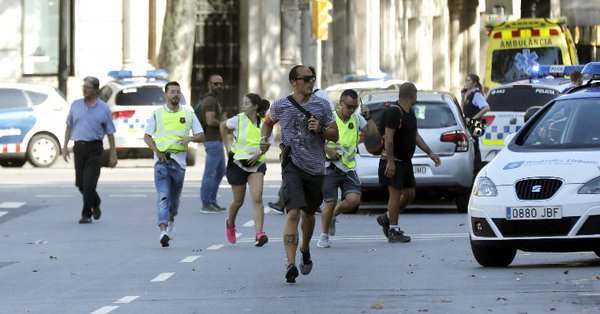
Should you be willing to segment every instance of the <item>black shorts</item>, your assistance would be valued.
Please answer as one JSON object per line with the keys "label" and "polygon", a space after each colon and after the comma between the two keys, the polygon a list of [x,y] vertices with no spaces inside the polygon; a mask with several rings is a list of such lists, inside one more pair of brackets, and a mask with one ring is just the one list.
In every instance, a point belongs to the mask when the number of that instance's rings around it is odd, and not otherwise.
{"label": "black shorts", "polygon": [[294,209],[299,209],[308,214],[314,214],[321,204],[323,200],[323,196],[322,191],[324,175],[312,175],[300,169],[293,164],[293,162],[289,162],[282,171],[282,191],[284,204],[287,210]]}
{"label": "black shorts", "polygon": [[[248,176],[255,172],[248,172],[243,169],[233,162],[228,163],[226,171],[226,177],[229,184],[233,186],[233,185],[237,186],[246,184],[248,180]],[[266,163],[262,163],[258,168],[257,172],[265,174],[266,172]]]}
{"label": "black shorts", "polygon": [[379,177],[379,183],[386,187],[389,185],[397,189],[414,188],[416,187],[415,176],[414,178],[413,164],[405,162],[396,160],[395,163],[396,169],[395,174],[392,179],[385,176],[385,172],[387,160],[382,158],[379,163],[378,175]]}

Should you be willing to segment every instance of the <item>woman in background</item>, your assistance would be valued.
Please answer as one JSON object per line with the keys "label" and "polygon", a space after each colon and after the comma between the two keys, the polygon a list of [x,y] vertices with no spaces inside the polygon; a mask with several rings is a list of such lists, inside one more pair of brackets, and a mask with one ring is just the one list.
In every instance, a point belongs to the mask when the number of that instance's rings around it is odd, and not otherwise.
{"label": "woman in background", "polygon": [[[262,197],[263,193],[264,177],[266,171],[265,156],[261,153],[259,145],[261,138],[260,131],[264,117],[269,107],[269,102],[257,94],[249,93],[243,97],[242,112],[220,124],[220,130],[228,157],[226,172],[227,179],[232,188],[233,200],[229,208],[226,223],[226,238],[231,243],[236,243],[236,236],[235,221],[239,210],[244,203],[247,182],[250,190],[253,206],[253,218],[256,231],[255,246],[260,247],[268,242],[267,234],[263,231],[264,215],[264,207]],[[230,145],[227,135],[228,130],[233,130],[233,143]]]}

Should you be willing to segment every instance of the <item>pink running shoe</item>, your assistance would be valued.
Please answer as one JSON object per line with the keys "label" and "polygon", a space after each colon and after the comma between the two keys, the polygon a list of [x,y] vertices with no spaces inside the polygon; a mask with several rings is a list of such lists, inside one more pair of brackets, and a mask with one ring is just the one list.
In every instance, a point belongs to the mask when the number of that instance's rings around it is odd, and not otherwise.
{"label": "pink running shoe", "polygon": [[256,234],[255,242],[255,246],[257,247],[261,247],[268,242],[268,239],[267,234],[261,231]]}
{"label": "pink running shoe", "polygon": [[231,228],[228,223],[228,219],[227,218],[225,222],[226,226],[226,236],[228,241],[233,244],[236,243],[236,231],[235,226],[231,226]]}

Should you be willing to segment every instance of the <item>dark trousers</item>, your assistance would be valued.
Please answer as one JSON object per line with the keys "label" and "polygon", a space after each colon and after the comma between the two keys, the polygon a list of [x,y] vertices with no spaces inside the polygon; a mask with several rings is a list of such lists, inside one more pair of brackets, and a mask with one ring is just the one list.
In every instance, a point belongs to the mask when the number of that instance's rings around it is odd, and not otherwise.
{"label": "dark trousers", "polygon": [[92,208],[96,207],[100,205],[101,200],[96,191],[97,183],[100,175],[101,165],[101,159],[103,150],[102,141],[96,141],[89,142],[81,141],[76,141],[73,149],[74,157],[76,180],[75,185],[77,186],[83,197],[82,217],[89,218],[92,214]]}
{"label": "dark trousers", "polygon": [[482,158],[479,146],[479,137],[474,137],[474,173],[476,176],[481,169],[482,167]]}

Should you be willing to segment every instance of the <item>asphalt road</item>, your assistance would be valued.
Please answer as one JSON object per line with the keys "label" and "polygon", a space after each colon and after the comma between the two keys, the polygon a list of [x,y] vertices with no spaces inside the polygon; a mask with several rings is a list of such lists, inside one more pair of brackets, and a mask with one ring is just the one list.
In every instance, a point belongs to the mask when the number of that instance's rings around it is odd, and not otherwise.
{"label": "asphalt road", "polygon": [[[199,190],[202,166],[188,168],[175,235],[170,248],[161,248],[158,239],[151,161],[121,161],[117,168],[103,170],[98,190],[103,200],[103,218],[89,225],[78,225],[81,203],[79,194],[73,185],[74,174],[70,166],[61,162],[49,169],[24,168],[20,169],[0,168],[0,313],[441,313],[600,313],[600,259],[593,253],[519,253],[511,266],[504,268],[482,268],[474,260],[470,251],[465,214],[459,214],[450,209],[412,209],[401,215],[401,226],[414,240],[407,244],[388,244],[375,220],[378,210],[340,217],[331,248],[323,249],[315,247],[320,226],[319,215],[311,248],[314,264],[312,274],[298,277],[296,285],[286,285],[284,275],[285,258],[281,239],[285,216],[270,212],[265,216],[265,229],[271,240],[262,248],[253,247],[254,229],[251,223],[251,208],[247,200],[238,217],[238,244],[232,245],[225,240],[224,214],[200,214]],[[275,200],[280,182],[277,164],[269,164],[264,198],[265,202]],[[219,192],[219,200],[223,206],[231,202],[231,190],[224,179]]]}

